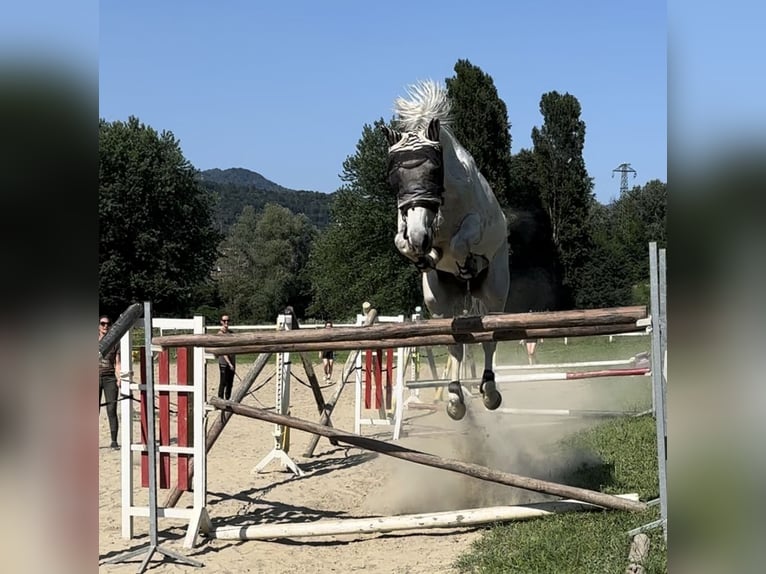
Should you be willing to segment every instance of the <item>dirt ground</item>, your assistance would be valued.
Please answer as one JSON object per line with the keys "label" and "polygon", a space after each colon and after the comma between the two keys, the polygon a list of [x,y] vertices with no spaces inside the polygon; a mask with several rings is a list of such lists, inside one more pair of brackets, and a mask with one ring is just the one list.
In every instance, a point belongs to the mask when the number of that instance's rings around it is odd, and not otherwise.
{"label": "dirt ground", "polygon": [[[322,437],[312,459],[302,456],[312,436],[302,431],[291,431],[289,454],[306,474],[300,478],[274,460],[259,474],[251,470],[272,451],[274,425],[234,415],[208,455],[208,509],[214,526],[359,518],[514,504],[545,500],[544,496],[404,461],[352,447],[334,446]],[[182,548],[186,524],[179,520],[159,519],[160,546],[202,562],[207,573],[350,573],[432,574],[454,572],[453,563],[480,536],[484,526],[255,541],[234,541],[200,538],[194,550]],[[555,443],[563,435],[586,424],[583,420],[524,417],[485,412],[480,400],[472,400],[463,421],[451,421],[444,412],[444,403],[437,403],[435,410],[406,409],[401,444],[412,448],[523,475],[550,480],[583,461],[583,453],[560,452]],[[100,447],[99,484],[100,522],[99,561],[148,544],[148,519],[136,518],[133,540],[120,538],[120,453],[109,449],[109,429],[104,411],[99,418]],[[600,392],[579,381],[503,386],[504,406],[540,408],[593,408],[592,399]],[[300,364],[293,363],[290,408],[291,415],[315,422],[319,419],[313,393],[304,383],[309,379]],[[269,409],[275,405],[274,359],[256,381],[243,403]],[[332,418],[333,427],[347,431],[354,430],[354,387],[350,382],[344,389]],[[147,571],[192,572],[198,569],[166,559],[156,552]],[[136,572],[143,555],[126,562],[101,565],[101,573]],[[218,365],[210,362],[207,374],[208,397],[217,394]],[[363,435],[391,441],[391,428],[364,426]],[[335,384],[321,383],[326,400],[335,392],[341,365],[336,365]],[[419,398],[423,404],[433,404],[434,389],[423,389]],[[236,370],[243,378],[252,365],[239,364]],[[178,505],[191,505],[191,494],[186,492]],[[162,504],[167,492],[161,489],[157,500]],[[134,473],[138,477],[138,455],[134,456]],[[322,371],[314,358],[317,375]]]}

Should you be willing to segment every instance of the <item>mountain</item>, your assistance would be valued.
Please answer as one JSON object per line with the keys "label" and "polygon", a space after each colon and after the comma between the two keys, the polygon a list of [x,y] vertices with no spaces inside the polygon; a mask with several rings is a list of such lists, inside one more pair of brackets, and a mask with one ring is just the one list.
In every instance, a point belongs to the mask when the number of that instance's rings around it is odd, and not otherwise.
{"label": "mountain", "polygon": [[333,200],[333,194],[326,194],[321,192],[289,189],[269,180],[258,173],[242,168],[233,168],[222,170],[217,168],[199,172],[199,177],[202,184],[213,196],[215,201],[215,220],[220,230],[225,233],[237,219],[246,205],[252,205],[257,212],[262,210],[267,203],[273,203],[284,207],[295,213],[303,213],[319,229],[326,227],[330,220],[330,206]]}
{"label": "mountain", "polygon": [[282,191],[289,190],[275,183],[256,172],[243,168],[231,168],[223,170],[215,168],[199,172],[200,176],[203,181],[221,184],[232,184],[240,186],[249,186],[268,191]]}

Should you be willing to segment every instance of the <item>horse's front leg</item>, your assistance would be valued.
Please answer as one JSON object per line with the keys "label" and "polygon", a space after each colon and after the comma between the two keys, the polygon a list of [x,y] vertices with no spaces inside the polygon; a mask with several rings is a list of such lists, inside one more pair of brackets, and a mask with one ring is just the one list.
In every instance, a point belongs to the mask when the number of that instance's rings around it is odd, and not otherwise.
{"label": "horse's front leg", "polygon": [[497,343],[495,341],[482,343],[484,354],[484,369],[480,386],[480,390],[485,407],[490,410],[494,410],[498,408],[502,401],[502,397],[496,389],[495,375],[493,369],[493,359]]}
{"label": "horse's front leg", "polygon": [[[463,304],[463,292],[460,285],[455,281],[441,280],[438,272],[433,269],[423,273],[422,280],[424,301],[433,318],[444,318],[456,316]],[[447,408],[448,415],[455,420],[459,420],[463,418],[466,412],[465,397],[460,380],[459,371],[463,356],[463,344],[455,344],[446,346],[451,359],[450,366],[448,391],[449,397]]]}
{"label": "horse's front leg", "polygon": [[488,262],[482,257],[475,257],[474,250],[481,240],[481,220],[478,214],[472,213],[466,216],[461,222],[459,227],[450,240],[450,248],[458,264],[459,274],[463,279],[471,279],[477,276],[483,269],[487,267]]}
{"label": "horse's front leg", "polygon": [[454,345],[448,345],[448,351],[451,358],[450,365],[451,366],[449,376],[447,414],[454,420],[461,420],[465,415],[466,411],[465,398],[462,385],[460,381],[460,367],[463,359],[464,349],[462,344],[456,344]]}

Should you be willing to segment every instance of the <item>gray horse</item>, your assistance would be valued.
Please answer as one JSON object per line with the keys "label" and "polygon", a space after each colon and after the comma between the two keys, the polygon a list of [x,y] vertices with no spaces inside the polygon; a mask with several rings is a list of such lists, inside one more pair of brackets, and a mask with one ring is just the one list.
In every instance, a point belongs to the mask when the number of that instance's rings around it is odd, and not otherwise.
{"label": "gray horse", "polygon": [[[389,146],[388,155],[389,182],[398,194],[398,229],[394,241],[399,251],[421,269],[424,301],[432,316],[446,318],[459,315],[470,308],[468,294],[479,314],[504,311],[509,288],[508,248],[506,219],[491,188],[478,169],[474,160],[449,129],[450,105],[445,87],[432,81],[424,81],[409,87],[408,97],[395,100],[396,126],[401,132],[383,127]],[[450,375],[448,413],[455,421],[464,417],[466,410],[464,396],[459,378],[459,365],[463,357],[463,345],[452,345],[447,348],[453,359]],[[484,367],[480,388],[485,406],[491,410],[498,408],[502,399],[496,389],[493,366],[496,342],[483,343]]]}

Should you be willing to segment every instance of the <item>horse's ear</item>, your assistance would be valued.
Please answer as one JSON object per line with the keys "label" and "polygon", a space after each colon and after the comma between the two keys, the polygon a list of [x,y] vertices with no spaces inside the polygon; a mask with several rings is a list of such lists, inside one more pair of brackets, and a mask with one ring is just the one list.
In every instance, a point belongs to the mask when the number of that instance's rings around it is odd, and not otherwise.
{"label": "horse's ear", "polygon": [[382,125],[381,128],[387,140],[389,147],[393,146],[396,143],[402,138],[401,133],[390,128],[388,126]]}
{"label": "horse's ear", "polygon": [[433,118],[429,123],[426,132],[426,137],[430,140],[436,142],[440,142],[440,123],[438,118]]}

